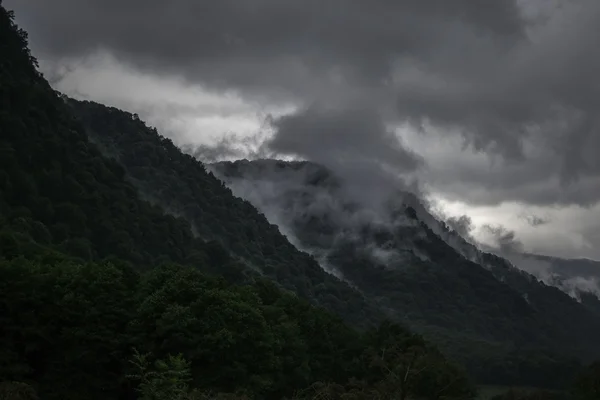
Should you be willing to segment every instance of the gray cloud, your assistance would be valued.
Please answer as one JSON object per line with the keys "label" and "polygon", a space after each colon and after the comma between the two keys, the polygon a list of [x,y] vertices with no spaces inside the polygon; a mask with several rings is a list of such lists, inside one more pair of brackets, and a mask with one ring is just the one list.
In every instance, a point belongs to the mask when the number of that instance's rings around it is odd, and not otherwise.
{"label": "gray cloud", "polygon": [[405,186],[406,182],[401,179],[404,174],[413,172],[422,165],[423,161],[419,156],[406,149],[396,135],[385,126],[381,117],[377,111],[362,104],[352,104],[339,107],[323,105],[313,105],[296,113],[273,119],[271,123],[276,133],[264,145],[275,153],[293,155],[319,163],[335,171],[337,175],[346,181],[346,186],[352,189],[363,198],[370,197],[380,201],[388,200],[390,193],[402,189],[418,190],[417,186],[409,187]]}
{"label": "gray cloud", "polygon": [[315,91],[319,84],[335,80],[334,75],[340,74],[354,84],[379,85],[391,75],[393,64],[399,56],[414,55],[424,58],[434,58],[440,48],[469,36],[488,36],[510,42],[518,39],[524,32],[524,25],[514,1],[485,2],[432,0],[378,0],[367,2],[356,0],[303,1],[271,0],[200,2],[189,0],[175,0],[170,2],[133,0],[126,2],[111,0],[55,0],[51,7],[41,0],[23,2],[7,2],[18,10],[23,22],[36,38],[37,47],[43,52],[57,56],[76,56],[98,48],[105,48],[139,66],[183,73],[191,79],[218,85],[257,90]]}
{"label": "gray cloud", "polygon": [[191,145],[185,145],[181,147],[183,151],[207,163],[211,163],[223,160],[233,160],[248,157],[248,151],[245,147],[241,149],[234,144],[240,142],[240,140],[236,138],[225,137],[216,144],[208,145],[203,144],[195,146]]}
{"label": "gray cloud", "polygon": [[[493,49],[478,49],[477,56],[462,61],[454,57],[444,57],[434,63],[425,64],[420,60],[415,60],[415,70],[406,89],[399,97],[398,106],[404,118],[416,121],[428,120],[436,125],[461,129],[476,147],[503,151],[504,156],[512,156],[514,162],[522,161],[522,143],[524,139],[532,139],[562,156],[554,161],[560,165],[560,177],[565,183],[581,175],[597,174],[600,170],[595,151],[600,143],[598,132],[599,120],[595,111],[600,104],[600,87],[594,83],[596,72],[600,66],[600,55],[594,43],[600,29],[600,3],[582,0],[566,10],[557,9],[556,15],[544,25],[533,27],[527,40],[503,52]],[[460,62],[460,68],[453,68],[453,62]]]}
{"label": "gray cloud", "polygon": [[264,136],[259,134],[242,137],[233,133],[225,134],[214,144],[186,145],[181,146],[183,151],[207,163],[212,163],[225,160],[235,160],[244,158],[257,159],[273,158],[274,154],[264,144]]}
{"label": "gray cloud", "polygon": [[[49,7],[36,0],[14,3],[23,22],[31,32],[39,52],[52,58],[79,56],[98,49],[108,50],[121,59],[142,69],[179,74],[212,87],[231,88],[272,101],[278,95],[302,102],[326,99],[334,101],[358,96],[366,104],[379,104],[379,108],[389,108],[398,92],[414,97],[413,115],[419,118],[425,88],[418,88],[418,97],[409,85],[394,83],[398,72],[410,68],[414,60],[453,72],[464,69],[464,63],[477,64],[492,59],[495,51],[505,52],[524,39],[526,26],[514,1],[486,2],[431,0],[378,0],[367,2],[356,0],[305,1],[275,0],[200,2],[177,0],[167,3],[161,2],[81,0],[77,2],[58,0]],[[468,55],[485,49],[485,57]]]}
{"label": "gray cloud", "polygon": [[446,218],[446,223],[450,228],[456,232],[461,236],[466,239],[471,239],[471,232],[474,228],[472,220],[469,216],[463,215],[459,217],[450,217]]}
{"label": "gray cloud", "polygon": [[[447,144],[448,135],[443,131],[424,133],[417,150],[427,160],[428,168],[421,177],[423,181],[450,200],[479,205],[497,205],[504,202],[517,202],[534,205],[549,206],[562,206],[575,204],[589,207],[597,203],[600,195],[600,173],[594,173],[590,170],[576,174],[573,169],[571,179],[565,179],[564,161],[568,153],[560,154],[543,137],[523,138],[523,155],[522,159],[509,159],[479,151],[470,145],[464,149],[459,141],[454,140]],[[429,152],[432,143],[444,147]],[[591,151],[587,148],[580,151]]]}
{"label": "gray cloud", "polygon": [[534,215],[522,215],[522,217],[529,225],[533,227],[537,227],[549,223],[550,221],[549,219]]}
{"label": "gray cloud", "polygon": [[523,252],[523,243],[517,239],[515,231],[508,229],[501,225],[492,225],[486,224],[481,227],[489,234],[490,234],[493,240],[492,246],[504,254],[519,253]]}
{"label": "gray cloud", "polygon": [[359,162],[363,159],[373,160],[401,171],[414,171],[422,162],[419,156],[404,148],[398,137],[391,131],[385,127],[382,120],[375,110],[371,110],[364,106],[351,106],[342,108],[322,106],[318,107],[312,106],[297,113],[273,119],[272,124],[275,129],[275,135],[267,144],[270,148],[281,153],[293,153],[310,158],[322,163],[327,162],[332,158],[337,159],[345,159],[349,162]]}
{"label": "gray cloud", "polygon": [[[496,205],[507,202],[549,206],[582,205],[590,208],[600,200],[600,114],[600,87],[596,75],[600,68],[600,55],[596,42],[600,34],[600,3],[596,0],[506,0],[488,1],[456,0],[348,0],[310,1],[272,0],[172,1],[56,0],[51,3],[40,0],[4,0],[6,7],[15,8],[18,23],[29,31],[34,54],[60,65],[103,50],[122,63],[155,76],[175,76],[208,89],[233,90],[254,104],[292,104],[299,112],[271,119],[275,137],[263,145],[230,135],[213,147],[202,147],[199,154],[210,159],[252,154],[296,154],[343,170],[340,174],[360,185],[402,184],[396,177],[414,177],[442,196],[474,205]],[[410,141],[396,142],[389,128],[391,123],[405,123],[419,130],[424,146],[416,150]],[[428,148],[448,138],[464,140],[464,148],[445,148],[429,155]],[[71,74],[68,70],[47,71],[52,79],[58,82]],[[586,236],[596,241],[599,223],[584,227]],[[180,115],[185,106],[178,104],[164,115]],[[529,225],[542,226],[534,217]]]}

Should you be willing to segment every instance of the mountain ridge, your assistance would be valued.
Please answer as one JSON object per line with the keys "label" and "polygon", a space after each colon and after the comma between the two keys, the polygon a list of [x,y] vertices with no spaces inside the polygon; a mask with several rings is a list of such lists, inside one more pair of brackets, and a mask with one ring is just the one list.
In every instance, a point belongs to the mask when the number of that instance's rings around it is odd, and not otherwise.
{"label": "mountain ridge", "polygon": [[[415,210],[417,216],[431,229],[464,257],[491,270],[498,265],[489,265],[490,260],[494,260],[496,264],[510,269],[523,271],[548,284],[554,283],[545,280],[543,276],[520,266],[518,257],[523,257],[551,263],[548,267],[553,269],[552,273],[561,280],[578,277],[591,278],[600,278],[600,261],[581,258],[569,259],[530,253],[522,253],[506,254],[491,247],[480,246],[471,242],[463,237],[442,220],[430,213],[417,196],[406,191],[402,197],[404,202]],[[309,166],[340,186],[340,182],[328,168],[308,161],[287,161],[264,159],[250,161],[246,160],[240,160],[233,162],[242,164],[247,167],[253,164],[276,165],[295,165],[294,169],[304,166]],[[209,164],[209,170],[212,166],[218,174],[219,166],[224,162]],[[557,282],[556,286],[575,297],[572,290],[565,289]],[[517,256],[511,259],[511,255]]]}
{"label": "mountain ridge", "polygon": [[[408,199],[402,210],[402,218],[396,228],[401,230],[395,233],[381,224],[371,232],[373,241],[366,246],[363,239],[354,237],[346,245],[340,242],[339,247],[327,261],[340,269],[345,278],[354,273],[354,279],[365,279],[364,272],[377,265],[373,260],[365,261],[364,256],[356,253],[357,248],[367,249],[375,243],[378,251],[386,252],[386,247],[376,243],[377,237],[388,235],[395,237],[392,247],[396,254],[408,255],[409,263],[418,264],[425,270],[429,268],[428,261],[439,266],[430,276],[424,275],[422,279],[451,279],[443,273],[446,264],[453,264],[462,278],[438,286],[438,293],[451,282],[462,286],[472,278],[481,283],[487,281],[498,299],[508,295],[504,308],[514,300],[515,310],[507,312],[526,312],[530,314],[518,317],[522,326],[539,326],[541,332],[548,323],[558,326],[563,322],[553,321],[552,312],[548,310],[548,301],[563,309],[565,319],[578,313],[579,324],[588,319],[598,330],[598,322],[592,312],[580,306],[574,299],[540,282],[533,276],[517,268],[508,261],[494,254],[481,252],[461,238],[454,236],[455,242],[461,242],[463,251],[459,251],[440,236],[436,231],[453,238],[449,228],[429,214],[413,195],[407,194],[402,199]],[[340,200],[332,187],[318,188],[303,176],[297,176],[293,187],[284,163],[260,160],[216,163],[211,165],[212,170],[227,183],[237,195],[248,199],[267,215],[269,207],[277,207],[278,202],[285,205],[276,210],[271,209],[272,218],[282,220],[287,215],[297,215],[287,219],[287,229],[293,231],[306,248],[317,247],[317,251],[327,251],[317,246],[324,241],[318,232],[337,229],[327,225],[335,213],[340,213],[338,230],[343,233],[343,223],[352,219],[356,215],[345,211],[349,206],[338,207]],[[468,309],[474,303],[486,303],[486,294],[479,292],[475,285],[463,293],[471,293],[474,299],[463,306]],[[329,207],[325,213],[321,210],[307,212],[306,202],[315,205],[319,200],[324,207]],[[379,285],[393,281],[391,272],[381,269]],[[505,327],[498,326],[495,333],[483,333],[488,339],[506,335]],[[369,225],[358,225],[347,232],[347,236],[358,235]],[[430,291],[428,295],[418,294],[425,303],[440,294]],[[432,323],[432,317],[422,310],[419,317],[428,324]],[[259,185],[271,188],[271,192],[261,198]],[[347,267],[363,256],[363,267]],[[514,331],[508,336],[513,336],[517,342],[527,340]],[[394,279],[412,280],[414,276],[405,274]],[[340,255],[345,251],[353,255],[354,261]],[[366,292],[365,287],[350,279],[351,283]],[[403,285],[396,283],[397,287],[390,292],[388,298]],[[272,192],[272,185],[279,185],[279,193]],[[562,335],[566,338],[570,334],[562,327]],[[477,329],[470,321],[465,324],[481,331],[481,325]],[[290,189],[283,189],[287,178]],[[587,340],[591,346],[593,340],[590,335]],[[309,164],[295,164],[295,171],[300,166]],[[415,274],[423,274],[422,270],[417,269]],[[487,272],[493,277],[494,281],[487,277]],[[433,321],[437,327],[442,321]],[[414,285],[420,285],[418,278]],[[489,308],[496,308],[491,302]],[[358,270],[364,275],[356,275]],[[456,319],[460,313],[454,312]],[[559,341],[558,337],[549,341]],[[323,196],[330,196],[324,201]],[[310,226],[321,223],[318,227]],[[431,220],[438,221],[434,225]]]}

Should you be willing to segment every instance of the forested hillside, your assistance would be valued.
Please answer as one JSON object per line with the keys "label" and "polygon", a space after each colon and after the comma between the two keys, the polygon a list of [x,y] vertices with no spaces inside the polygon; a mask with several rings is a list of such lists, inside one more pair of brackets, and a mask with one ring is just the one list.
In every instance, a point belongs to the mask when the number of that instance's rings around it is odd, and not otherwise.
{"label": "forested hillside", "polygon": [[355,325],[364,327],[381,320],[382,314],[368,304],[362,296],[344,282],[325,272],[313,257],[296,249],[280,232],[277,226],[273,225],[248,202],[233,196],[230,190],[222,182],[206,171],[205,167],[191,156],[182,153],[170,140],[160,136],[155,129],[148,127],[134,115],[95,103],[67,100],[74,114],[78,116],[92,140],[118,161],[127,172],[127,176],[150,202],[161,205],[169,214],[183,217],[192,224],[192,230],[201,238],[218,242],[250,269],[275,280],[284,287],[341,315]]}

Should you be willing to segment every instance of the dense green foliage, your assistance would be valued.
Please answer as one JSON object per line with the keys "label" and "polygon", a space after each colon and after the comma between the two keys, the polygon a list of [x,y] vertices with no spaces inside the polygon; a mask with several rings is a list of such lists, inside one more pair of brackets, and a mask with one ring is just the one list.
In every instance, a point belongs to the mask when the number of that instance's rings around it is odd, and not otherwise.
{"label": "dense green foliage", "polygon": [[600,361],[596,361],[590,365],[578,375],[574,383],[573,392],[577,400],[595,400],[600,399]]}
{"label": "dense green foliage", "polygon": [[108,263],[79,263],[67,260],[43,264],[20,257],[0,262],[0,302],[3,306],[0,313],[2,344],[0,348],[0,379],[29,383],[47,399],[79,398],[92,399],[109,399],[132,394],[129,386],[136,381],[125,379],[132,372],[128,362],[134,354],[133,348],[141,349],[160,359],[182,353],[190,366],[191,386],[229,392],[243,392],[253,397],[278,399],[319,381],[344,383],[355,377],[370,385],[376,385],[387,375],[381,366],[367,363],[379,349],[393,345],[396,359],[387,361],[392,368],[407,368],[404,352],[418,351],[418,362],[428,362],[427,374],[412,376],[409,382],[411,391],[423,391],[432,385],[419,382],[424,378],[440,390],[449,383],[454,383],[447,390],[470,390],[464,375],[419,337],[393,325],[384,325],[379,330],[361,336],[336,317],[278,289],[270,281],[260,280],[249,286],[230,285],[222,279],[205,276],[193,268],[170,265],[158,267],[140,276],[127,267]]}
{"label": "dense green foliage", "polygon": [[595,362],[588,366],[578,374],[571,384],[569,389],[565,391],[560,391],[511,389],[501,394],[494,396],[489,400],[596,400],[600,399],[600,362]]}

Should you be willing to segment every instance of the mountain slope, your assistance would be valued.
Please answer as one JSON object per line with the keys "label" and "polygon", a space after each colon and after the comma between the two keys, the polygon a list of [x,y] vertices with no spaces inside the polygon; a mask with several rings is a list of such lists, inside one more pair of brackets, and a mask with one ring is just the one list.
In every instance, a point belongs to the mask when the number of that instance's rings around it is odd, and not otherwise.
{"label": "mountain slope", "polygon": [[600,261],[585,259],[569,259],[526,253],[510,253],[505,255],[510,260],[520,268],[531,273],[548,284],[555,285],[575,297],[582,291],[600,294]]}
{"label": "mountain slope", "polygon": [[436,221],[408,194],[391,201],[382,209],[372,209],[345,197],[343,185],[330,171],[309,163],[290,163],[262,160],[254,162],[217,163],[211,167],[232,189],[234,193],[251,201],[272,220],[280,223],[290,231],[303,247],[318,255],[324,264],[334,269],[369,298],[421,330],[434,336],[452,336],[457,334],[472,341],[481,340],[507,351],[530,348],[544,348],[563,353],[584,356],[600,352],[596,337],[600,332],[600,321],[595,314],[564,293],[537,281],[534,277],[515,268],[507,261],[494,255],[480,252],[464,243],[457,251],[458,243],[448,244],[452,238],[445,225]]}
{"label": "mountain slope", "polygon": [[148,200],[163,207],[167,212],[184,218],[191,223],[192,229],[202,239],[216,241],[229,251],[243,265],[259,274],[270,278],[303,297],[332,310],[357,326],[369,326],[381,320],[383,314],[368,303],[361,294],[346,283],[323,271],[316,260],[306,253],[297,250],[280,232],[277,226],[273,225],[248,202],[233,196],[230,189],[206,170],[203,165],[192,157],[183,153],[169,140],[159,135],[156,130],[148,127],[133,115],[120,110],[95,103],[67,100],[71,110],[78,117],[92,141],[123,166],[127,177]]}
{"label": "mountain slope", "polygon": [[[71,114],[74,110],[66,104],[67,98],[54,91],[38,72],[26,44],[26,32],[15,35],[13,26],[6,21],[2,24],[0,74],[0,228],[4,233],[0,238],[0,254],[9,259],[22,255],[26,248],[43,246],[60,251],[85,261],[113,258],[127,261],[140,269],[170,261],[195,266],[205,271],[222,273],[234,281],[244,281],[246,276],[264,274],[303,297],[325,306],[359,326],[380,321],[379,313],[367,304],[359,293],[334,277],[324,272],[310,256],[297,250],[249,203],[237,198],[218,180],[206,172],[200,163],[184,155],[167,140],[159,136],[130,114],[98,106],[110,114],[109,123],[126,127],[123,147],[131,151],[125,158],[132,163],[133,174],[127,174],[121,163],[105,157],[96,144],[89,141],[85,127]],[[140,183],[146,173],[158,179],[141,188],[153,200],[165,201],[160,207],[140,199],[138,189],[131,183]],[[185,220],[172,214],[188,216],[194,227]],[[176,213],[164,214],[163,205],[170,211],[177,207]],[[182,202],[168,203],[171,197]],[[121,130],[106,129],[119,134]]]}
{"label": "mountain slope", "polygon": [[[35,69],[35,60],[30,56],[26,46],[26,35],[22,30],[15,36],[13,27],[4,20],[1,28],[0,89],[0,198],[1,225],[34,239],[40,244],[55,248],[85,260],[98,259],[114,256],[127,260],[141,267],[158,263],[162,260],[182,261],[196,249],[202,253],[203,242],[193,238],[188,224],[183,220],[164,215],[161,209],[138,199],[137,190],[123,179],[125,171],[118,163],[105,158],[97,148],[89,142],[83,129],[73,118],[61,99]],[[5,237],[3,255],[13,256],[9,247],[15,238]]]}
{"label": "mountain slope", "polygon": [[520,268],[531,273],[543,282],[547,284],[558,288],[572,297],[576,299],[583,305],[598,315],[600,315],[600,262],[587,259],[566,259],[541,255],[524,253],[511,253],[505,255],[509,260]]}

